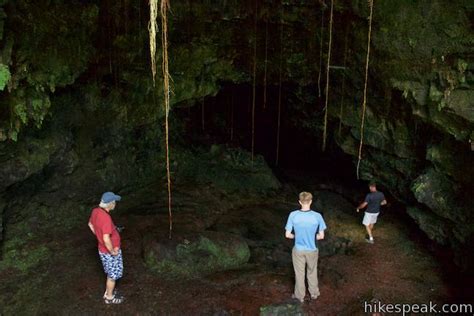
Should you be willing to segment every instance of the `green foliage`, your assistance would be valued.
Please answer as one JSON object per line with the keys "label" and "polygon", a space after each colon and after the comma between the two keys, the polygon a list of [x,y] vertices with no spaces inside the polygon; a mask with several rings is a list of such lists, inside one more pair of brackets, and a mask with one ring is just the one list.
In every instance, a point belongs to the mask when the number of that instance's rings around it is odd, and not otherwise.
{"label": "green foliage", "polygon": [[91,37],[95,30],[99,7],[75,1],[64,2],[60,1],[20,1],[12,2],[5,30],[7,41],[13,45],[6,45],[1,53],[3,63],[8,64],[10,60],[15,59],[14,67],[0,66],[0,90],[4,89],[6,83],[11,80],[9,84],[11,91],[2,95],[1,105],[12,107],[9,117],[2,117],[0,123],[0,129],[6,130],[9,138],[15,140],[22,127],[32,122],[36,127],[41,127],[44,119],[50,108],[50,94],[58,88],[72,84],[79,75],[86,70],[93,50]]}

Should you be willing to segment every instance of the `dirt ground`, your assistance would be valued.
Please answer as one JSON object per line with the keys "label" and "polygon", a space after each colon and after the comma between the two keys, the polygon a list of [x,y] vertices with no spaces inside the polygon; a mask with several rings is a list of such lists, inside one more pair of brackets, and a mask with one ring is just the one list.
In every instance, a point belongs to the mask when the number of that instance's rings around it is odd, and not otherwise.
{"label": "dirt ground", "polygon": [[[283,227],[290,209],[278,201],[247,206],[223,215],[221,229],[225,230],[226,224],[237,226],[254,218],[261,223],[262,233],[248,240],[252,251],[252,257],[248,265],[239,270],[220,272],[193,280],[168,280],[153,274],[145,267],[142,257],[142,245],[143,235],[156,232],[156,239],[167,238],[168,232],[165,217],[161,215],[121,215],[114,219],[126,227],[122,235],[125,273],[117,287],[126,299],[122,305],[112,306],[104,304],[101,298],[104,291],[105,280],[98,257],[94,237],[86,226],[78,228],[66,236],[52,236],[48,244],[53,254],[48,262],[23,275],[11,270],[0,273],[0,295],[6,304],[0,310],[2,315],[18,314],[69,315],[258,315],[261,307],[267,305],[290,304],[294,281],[290,255],[291,241],[285,240]],[[365,232],[360,223],[362,214],[356,214],[354,207],[337,194],[328,192],[315,192],[319,197],[318,207],[322,209],[328,225],[327,240],[320,241],[319,279],[321,296],[315,301],[303,303],[303,309],[307,315],[364,315],[364,301],[380,300],[385,303],[403,303],[454,302],[457,291],[446,281],[448,277],[442,266],[425,247],[424,242],[393,212],[386,212],[380,219],[375,231],[376,242],[372,245],[365,242]],[[341,252],[337,240],[346,240],[350,242]],[[187,234],[179,230],[179,218],[175,236]]]}

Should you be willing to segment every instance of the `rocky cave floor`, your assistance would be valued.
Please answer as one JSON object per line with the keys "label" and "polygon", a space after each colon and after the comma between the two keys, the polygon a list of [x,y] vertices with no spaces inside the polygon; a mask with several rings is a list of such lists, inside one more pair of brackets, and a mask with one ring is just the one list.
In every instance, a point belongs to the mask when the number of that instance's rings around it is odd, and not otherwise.
{"label": "rocky cave floor", "polygon": [[[291,305],[291,295],[294,281],[290,253],[292,244],[284,238],[284,227],[289,211],[296,208],[296,193],[301,184],[287,185],[272,197],[259,198],[248,195],[241,204],[230,203],[205,186],[177,186],[175,190],[174,239],[183,240],[190,231],[202,229],[214,230],[239,234],[245,238],[251,250],[250,262],[237,270],[218,272],[192,280],[178,279],[165,279],[149,271],[143,260],[143,236],[155,235],[157,239],[166,239],[168,233],[166,212],[154,214],[149,211],[164,206],[151,203],[140,204],[141,197],[150,196],[159,187],[147,187],[123,199],[133,199],[140,206],[132,207],[125,213],[118,207],[115,222],[126,226],[122,235],[125,270],[124,278],[119,282],[119,290],[127,299],[121,306],[106,306],[102,300],[104,276],[97,256],[94,239],[87,227],[87,217],[83,225],[75,228],[65,235],[51,231],[48,238],[39,242],[45,244],[53,255],[34,268],[22,273],[10,268],[0,272],[0,301],[4,306],[4,314],[55,314],[80,315],[84,314],[127,315],[255,315],[260,313],[270,315],[271,311],[282,310],[281,315],[298,314],[302,310],[309,315],[364,315],[363,302],[376,299],[386,303],[401,303],[454,302],[455,289],[448,282],[449,277],[438,260],[424,247],[422,238],[412,232],[399,217],[395,209],[387,208],[375,229],[376,244],[366,244],[364,230],[360,223],[362,215],[355,212],[354,202],[350,202],[331,185],[304,185],[317,197],[316,207],[322,210],[329,228],[324,241],[320,242],[319,278],[321,295],[317,301],[307,302],[301,306]],[[228,210],[222,210],[224,204],[229,206]],[[216,211],[198,211],[205,208]]]}

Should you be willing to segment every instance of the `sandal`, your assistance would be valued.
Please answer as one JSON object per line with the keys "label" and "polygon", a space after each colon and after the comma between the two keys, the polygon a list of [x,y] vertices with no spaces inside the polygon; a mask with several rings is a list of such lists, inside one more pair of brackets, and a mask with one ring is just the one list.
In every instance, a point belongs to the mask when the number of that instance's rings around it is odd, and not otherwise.
{"label": "sandal", "polygon": [[116,295],[114,295],[111,299],[105,298],[104,299],[105,304],[121,304],[123,302],[124,298],[120,296]]}

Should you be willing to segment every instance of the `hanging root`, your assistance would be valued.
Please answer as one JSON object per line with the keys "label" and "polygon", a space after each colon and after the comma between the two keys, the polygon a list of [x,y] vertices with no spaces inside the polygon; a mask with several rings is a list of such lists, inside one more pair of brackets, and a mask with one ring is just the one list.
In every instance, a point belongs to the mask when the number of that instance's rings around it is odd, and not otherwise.
{"label": "hanging root", "polygon": [[150,19],[148,27],[149,33],[150,48],[151,66],[152,73],[153,85],[155,85],[156,71],[156,35],[158,27],[156,22],[158,13],[158,0],[149,0],[150,12]]}
{"label": "hanging root", "polygon": [[319,57],[320,61],[319,64],[318,83],[318,97],[321,98],[321,75],[323,56],[323,45],[324,25],[324,8],[322,9],[321,10],[321,24],[320,43],[320,50]]}
{"label": "hanging root", "polygon": [[280,135],[281,115],[281,110],[282,88],[282,72],[283,50],[283,7],[282,5],[281,11],[280,34],[280,49],[279,72],[279,82],[278,105],[277,128],[276,151],[276,156],[275,165],[278,166],[279,160]]}
{"label": "hanging root", "polygon": [[370,9],[369,20],[368,40],[367,49],[366,61],[365,70],[365,79],[363,99],[362,112],[361,124],[360,131],[360,140],[358,156],[357,169],[357,179],[360,179],[359,173],[360,165],[362,158],[362,152],[364,133],[364,128],[366,108],[367,96],[368,69],[369,67],[370,48],[371,36],[372,27],[373,5],[373,0],[369,0],[368,4]]}
{"label": "hanging root", "polygon": [[346,32],[345,37],[343,65],[344,69],[342,81],[341,94],[340,110],[339,117],[339,124],[338,133],[339,139],[341,136],[342,125],[343,115],[343,110],[344,98],[345,86],[346,72],[345,74],[347,62],[348,42],[349,27],[347,24],[346,28]]}
{"label": "hanging root", "polygon": [[266,21],[265,38],[265,53],[264,72],[264,79],[263,104],[263,109],[267,108],[266,107],[267,97],[267,74],[268,54],[268,20]]}
{"label": "hanging root", "polygon": [[257,55],[257,31],[258,6],[257,8],[258,1],[256,1],[255,4],[255,31],[254,52],[253,74],[253,82],[252,103],[252,135],[251,154],[252,164],[254,159],[255,135],[255,118],[256,96],[256,77]]}
{"label": "hanging root", "polygon": [[231,143],[233,141],[234,133],[234,100],[233,89],[231,92],[231,120],[230,135],[230,139]]}
{"label": "hanging root", "polygon": [[163,50],[162,57],[162,66],[163,80],[165,112],[165,128],[166,150],[166,168],[167,174],[168,196],[169,224],[169,238],[172,239],[172,223],[171,196],[171,184],[169,150],[169,120],[170,98],[170,79],[168,59],[168,29],[167,12],[169,8],[169,0],[161,0],[161,7],[160,7],[162,22],[162,46]]}
{"label": "hanging root", "polygon": [[324,112],[325,110],[324,121],[323,140],[322,151],[324,152],[326,148],[327,135],[327,131],[328,109],[329,87],[329,73],[331,56],[332,36],[333,14],[333,4],[334,0],[331,0],[330,18],[329,31],[328,55],[327,58],[326,78],[325,99],[325,105]]}

